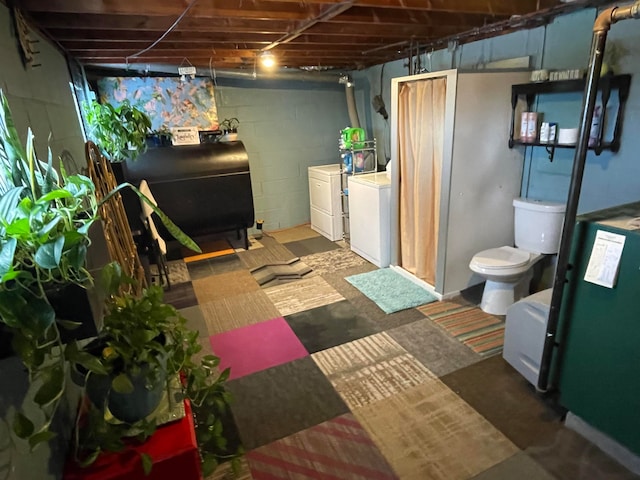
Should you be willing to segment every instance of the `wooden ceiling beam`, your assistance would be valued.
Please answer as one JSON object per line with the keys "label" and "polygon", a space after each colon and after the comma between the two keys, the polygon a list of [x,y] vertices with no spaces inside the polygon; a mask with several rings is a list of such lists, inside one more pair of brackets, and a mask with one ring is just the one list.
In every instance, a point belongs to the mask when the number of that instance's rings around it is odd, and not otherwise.
{"label": "wooden ceiling beam", "polygon": [[[394,15],[379,14],[371,9],[356,9],[353,15],[350,10],[322,23],[333,23],[348,24],[357,28],[365,25],[367,28],[404,25],[439,26],[454,26],[462,30],[480,26],[508,18],[503,16],[488,17],[479,15],[461,15],[390,10]],[[33,13],[32,16],[37,23],[44,28],[69,29],[88,29],[158,31],[158,36],[166,31],[176,20],[171,17],[160,16],[152,17],[139,15],[123,16],[109,14],[105,15],[89,14],[85,15],[52,13]],[[264,19],[229,17],[208,18],[197,18],[185,17],[173,31],[219,31],[223,29],[250,31],[266,31],[286,33],[295,30],[302,22],[292,22],[285,19]]]}
{"label": "wooden ceiling beam", "polygon": [[[165,32],[175,21],[175,17],[152,17],[141,15],[134,15],[128,16],[87,14],[89,15],[69,15],[57,13],[46,14],[42,13],[31,14],[35,21],[43,28],[68,28],[120,30],[155,31],[160,35]],[[267,32],[286,33],[291,27],[291,22],[283,20],[240,19],[234,18],[218,18],[212,19],[185,17],[174,30],[179,31],[226,31]]]}
{"label": "wooden ceiling beam", "polygon": [[[155,47],[149,52],[164,52],[174,50],[212,50],[218,53],[226,51],[242,51],[247,50],[258,51],[265,45],[262,43],[243,43],[236,48],[232,45],[223,43],[201,42],[162,42]],[[62,44],[67,51],[72,52],[80,52],[86,50],[119,51],[130,50],[134,52],[140,51],[149,45],[145,42],[124,42],[80,41],[76,40],[74,41],[67,41]],[[330,44],[296,44],[290,43],[281,51],[315,51],[354,52],[354,47],[359,49],[374,48],[384,45],[378,42],[366,44],[361,42],[350,44],[342,42]]]}
{"label": "wooden ceiling beam", "polygon": [[[49,28],[48,32],[60,42],[80,40],[93,41],[106,41],[126,43],[143,41],[149,44],[156,40],[159,36],[157,32],[153,31],[119,30],[85,29]],[[163,41],[180,42],[207,42],[242,43],[238,37],[233,35],[228,32],[203,32],[173,31],[168,34]],[[243,33],[242,40],[248,42],[270,43],[279,37],[279,33]]]}
{"label": "wooden ceiling beam", "polygon": [[[525,14],[537,10],[551,7],[560,3],[556,0],[357,0],[356,5],[364,7],[387,8],[400,8],[414,10],[467,13],[504,15],[508,16]],[[340,3],[342,0],[314,0],[313,3],[326,4]],[[298,3],[301,0],[279,0],[283,2]]]}
{"label": "wooden ceiling beam", "polygon": [[[351,24],[328,22],[323,22],[312,26],[309,30],[305,30],[304,34],[309,34],[369,36],[373,34],[397,38],[415,35],[419,36],[448,35],[464,31],[466,27],[419,25],[414,24],[398,25],[375,25],[374,29],[370,24]],[[72,22],[56,14],[51,14],[41,18],[39,13],[37,18],[44,28],[59,29],[69,28],[75,25],[83,29],[91,29],[112,30],[119,36],[118,30],[129,30],[140,32],[152,30],[158,32],[158,37],[166,30],[167,26],[164,22],[164,17],[123,17],[119,20],[110,15],[101,20],[100,16],[90,15],[81,22]],[[172,32],[215,32],[228,34],[231,38],[235,34],[287,34],[291,26],[287,22],[273,21],[226,19],[207,20],[199,19],[186,19]]]}
{"label": "wooden ceiling beam", "polygon": [[[188,5],[187,1],[163,0],[144,1],[114,0],[106,2],[79,0],[49,0],[45,2],[38,0],[18,0],[22,7],[31,12],[69,14],[94,14],[162,16],[172,16],[176,18],[181,15]],[[295,4],[287,2],[274,1],[218,0],[210,0],[206,2],[197,2],[188,13],[188,17],[210,18],[231,17],[265,19],[279,18],[285,20],[303,20],[315,15],[322,8],[322,4]]]}
{"label": "wooden ceiling beam", "polygon": [[[180,59],[203,58],[207,57],[216,59],[237,57],[240,58],[252,59],[256,58],[259,52],[255,50],[217,50],[214,52],[210,49],[186,49],[184,50],[156,51],[148,52],[135,58],[142,59],[148,61],[160,58],[176,58]],[[365,56],[361,54],[352,52],[345,54],[345,52],[327,51],[321,50],[313,51],[287,51],[274,54],[277,60],[304,59],[340,59],[351,58],[384,59],[388,54],[375,52]],[[112,50],[106,51],[101,49],[97,50],[84,49],[80,50],[71,50],[69,53],[76,58],[90,58],[94,59],[103,58],[119,58],[124,59],[129,57],[134,52],[129,50]]]}
{"label": "wooden ceiling beam", "polygon": [[[150,45],[157,37],[154,32],[149,32],[97,30],[79,30],[51,29],[50,32],[63,46],[76,43],[99,44],[95,46],[122,44],[123,48],[129,48],[129,44],[143,45],[141,49]],[[192,44],[205,43],[227,48],[231,45],[258,44],[265,45],[276,39],[276,35],[244,34],[240,42],[237,37],[225,33],[187,32],[172,32],[155,48],[165,48],[164,44]],[[398,39],[379,36],[327,35],[306,33],[287,44],[287,48],[306,48],[311,45],[323,45],[330,49],[332,45],[340,46],[344,45],[349,48],[359,45],[370,46],[382,45],[394,42]]]}
{"label": "wooden ceiling beam", "polygon": [[472,28],[507,19],[510,17],[505,15],[472,14],[416,10],[402,9],[381,9],[358,7],[354,7],[346,12],[334,18],[331,22],[338,23],[346,23],[357,24],[366,23],[370,25],[395,25],[414,24],[448,26],[454,26],[462,28]]}
{"label": "wooden ceiling beam", "polygon": [[[296,67],[313,65],[318,66],[352,66],[366,64],[374,65],[380,62],[380,59],[376,57],[364,57],[360,58],[350,57],[333,58],[327,57],[299,57],[286,59],[287,65]],[[80,56],[75,58],[80,62],[85,63],[118,64],[166,64],[181,65],[184,57],[163,56],[130,59],[126,63],[124,57],[119,56],[107,57],[102,57]],[[211,57],[190,57],[189,60],[193,66],[208,67],[210,62],[213,67],[217,68],[220,63],[240,65],[245,65],[252,68],[256,62],[255,58],[251,57],[218,57],[211,59]]]}
{"label": "wooden ceiling beam", "polygon": [[[170,0],[138,0],[134,2],[130,0],[92,1],[80,0],[21,0],[17,3],[23,8],[31,12],[60,13],[133,15],[143,14],[150,16],[172,16],[176,17],[182,13],[189,3],[185,0],[180,1]],[[382,0],[357,0],[356,5],[362,7],[384,8],[441,12],[485,14],[490,15],[520,15],[536,10],[550,7],[560,2],[554,0]],[[289,0],[270,1],[266,0],[210,0],[196,5],[190,11],[191,16],[209,17],[242,15],[255,18],[255,14],[272,18],[278,15],[297,15],[306,14],[305,18],[313,17],[324,6],[341,3],[343,0],[315,0],[311,1]]]}

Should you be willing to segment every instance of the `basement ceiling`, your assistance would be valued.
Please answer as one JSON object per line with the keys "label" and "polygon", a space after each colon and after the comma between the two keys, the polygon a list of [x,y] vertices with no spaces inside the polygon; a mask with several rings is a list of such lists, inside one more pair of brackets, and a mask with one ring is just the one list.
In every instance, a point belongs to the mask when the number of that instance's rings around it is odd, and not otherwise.
{"label": "basement ceiling", "polygon": [[428,49],[445,47],[452,42],[462,43],[522,28],[537,26],[570,9],[583,8],[591,2],[562,3],[558,0],[190,0],[13,0],[28,20],[69,54],[85,65],[126,64],[168,64],[231,69],[255,69],[257,55],[268,50],[275,55],[280,67],[311,70],[359,69],[406,57],[411,52],[424,52]]}

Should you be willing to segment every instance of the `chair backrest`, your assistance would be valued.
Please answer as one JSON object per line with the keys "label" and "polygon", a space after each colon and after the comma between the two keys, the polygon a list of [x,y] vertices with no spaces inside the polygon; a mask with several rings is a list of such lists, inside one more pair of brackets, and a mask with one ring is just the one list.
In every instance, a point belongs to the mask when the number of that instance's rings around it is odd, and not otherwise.
{"label": "chair backrest", "polygon": [[[155,224],[153,217],[152,218],[153,211],[152,207],[142,198],[140,200],[143,219],[148,225],[152,239],[157,242],[161,252],[166,255],[167,251],[167,247],[166,242],[160,235]],[[143,179],[140,184],[139,189],[144,196],[156,206],[158,205],[150,189],[147,181]]]}

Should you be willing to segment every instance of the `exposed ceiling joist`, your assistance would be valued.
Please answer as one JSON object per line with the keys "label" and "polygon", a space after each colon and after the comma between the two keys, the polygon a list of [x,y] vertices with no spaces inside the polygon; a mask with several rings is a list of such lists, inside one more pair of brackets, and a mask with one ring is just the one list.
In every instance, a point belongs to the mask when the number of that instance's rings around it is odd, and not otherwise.
{"label": "exposed ceiling joist", "polygon": [[[548,15],[537,21],[531,17],[543,12],[565,12],[568,6],[559,0],[246,0],[172,0],[13,0],[42,32],[56,41],[63,50],[87,64],[140,63],[162,62],[180,64],[185,59],[197,66],[232,66],[238,68],[253,68],[260,52],[271,49],[281,67],[298,68],[322,64],[341,69],[357,69],[390,61],[406,56],[410,45],[439,45],[451,38],[461,38],[460,43],[544,23],[553,17]],[[599,0],[577,0],[571,8],[583,8]]]}

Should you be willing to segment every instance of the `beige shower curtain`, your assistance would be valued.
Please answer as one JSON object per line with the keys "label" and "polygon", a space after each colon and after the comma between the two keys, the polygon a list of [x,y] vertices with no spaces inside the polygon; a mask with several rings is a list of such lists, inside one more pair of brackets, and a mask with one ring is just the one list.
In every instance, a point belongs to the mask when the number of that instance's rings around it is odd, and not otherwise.
{"label": "beige shower curtain", "polygon": [[438,78],[407,82],[402,85],[399,93],[398,114],[399,174],[400,178],[399,199],[399,254],[400,266],[431,285],[435,287],[438,228],[444,134],[446,78]]}

